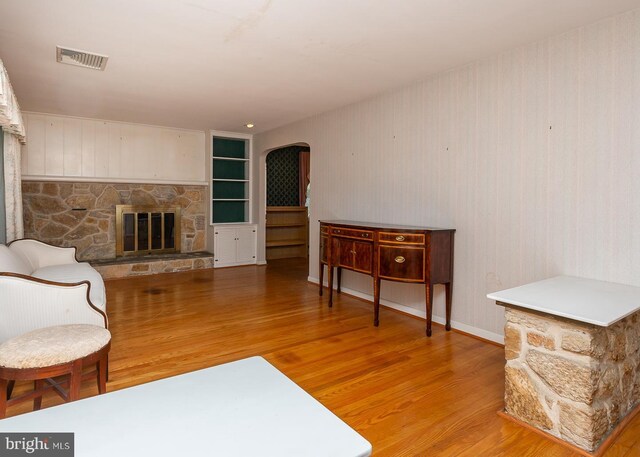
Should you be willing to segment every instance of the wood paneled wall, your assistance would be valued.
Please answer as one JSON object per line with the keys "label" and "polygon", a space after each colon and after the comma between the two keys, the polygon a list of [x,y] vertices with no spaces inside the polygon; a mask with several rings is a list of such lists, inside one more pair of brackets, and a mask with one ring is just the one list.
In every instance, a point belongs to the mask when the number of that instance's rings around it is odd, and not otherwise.
{"label": "wood paneled wall", "polygon": [[24,179],[56,179],[119,182],[140,182],[190,184],[205,184],[205,135],[203,131],[192,131],[117,122],[30,113],[24,113],[24,119],[28,135],[27,144],[23,147],[22,170]]}
{"label": "wood paneled wall", "polygon": [[[455,256],[454,326],[499,341],[503,326],[503,310],[484,297],[486,293],[561,274],[574,275],[640,285],[640,43],[640,12],[633,11],[440,74],[406,88],[256,136],[256,195],[260,195],[255,221],[264,221],[264,151],[302,141],[311,145],[311,178],[312,186],[310,279],[318,278],[318,219],[349,219],[450,227],[457,228]],[[422,287],[383,283],[382,298],[424,316]],[[344,284],[355,293],[371,295],[370,278],[345,273]],[[444,292],[437,287],[435,315],[444,317]],[[264,255],[264,238],[260,238],[259,251]]]}

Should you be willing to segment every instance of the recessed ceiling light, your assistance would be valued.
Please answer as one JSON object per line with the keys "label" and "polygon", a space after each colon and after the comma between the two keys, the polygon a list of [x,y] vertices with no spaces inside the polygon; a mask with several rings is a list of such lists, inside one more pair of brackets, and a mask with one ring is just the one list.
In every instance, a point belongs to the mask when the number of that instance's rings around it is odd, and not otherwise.
{"label": "recessed ceiling light", "polygon": [[248,128],[253,128],[254,126],[254,124],[250,123],[248,123],[244,125]]}

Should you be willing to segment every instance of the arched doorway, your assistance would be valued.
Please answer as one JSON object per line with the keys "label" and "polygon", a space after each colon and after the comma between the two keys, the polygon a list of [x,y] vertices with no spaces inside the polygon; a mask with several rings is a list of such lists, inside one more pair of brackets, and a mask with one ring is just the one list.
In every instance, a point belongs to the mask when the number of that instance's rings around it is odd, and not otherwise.
{"label": "arched doorway", "polygon": [[273,260],[284,261],[289,258],[291,262],[307,262],[309,242],[309,226],[308,222],[310,199],[310,147],[306,144],[297,144],[274,149],[268,152],[266,159],[266,213],[265,240],[266,258],[267,262]]}

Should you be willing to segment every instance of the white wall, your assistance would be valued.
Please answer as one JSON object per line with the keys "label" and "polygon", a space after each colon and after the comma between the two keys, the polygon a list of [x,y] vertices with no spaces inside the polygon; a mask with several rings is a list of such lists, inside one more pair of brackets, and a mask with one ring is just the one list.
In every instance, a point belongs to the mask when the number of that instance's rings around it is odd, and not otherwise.
{"label": "white wall", "polygon": [[201,131],[186,130],[110,121],[33,113],[23,113],[29,142],[23,147],[22,166],[23,179],[73,180],[80,181],[136,182],[207,185],[205,178],[205,133]]}
{"label": "white wall", "polygon": [[[258,214],[264,214],[265,189],[264,150],[302,141],[311,145],[311,179],[312,185],[310,278],[318,278],[318,219],[346,219],[450,227],[456,228],[454,305],[453,309],[454,326],[499,341],[503,326],[503,310],[485,297],[486,293],[555,275],[567,274],[640,285],[640,12],[634,11],[429,78],[421,83],[256,136],[255,195],[259,195]],[[424,316],[423,287],[382,281],[382,298],[407,307]],[[345,273],[345,286],[359,293],[371,294],[370,277]],[[444,316],[444,291],[437,287],[435,315]],[[258,249],[264,259],[264,229],[262,225]]]}

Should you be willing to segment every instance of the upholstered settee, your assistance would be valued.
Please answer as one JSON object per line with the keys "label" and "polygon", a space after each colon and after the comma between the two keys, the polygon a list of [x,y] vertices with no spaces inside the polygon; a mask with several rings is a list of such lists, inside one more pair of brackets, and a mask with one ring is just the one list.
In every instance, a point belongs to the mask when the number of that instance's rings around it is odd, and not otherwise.
{"label": "upholstered settee", "polygon": [[64,248],[53,246],[31,239],[13,241],[8,246],[0,244],[0,343],[14,337],[36,329],[57,325],[72,324],[91,324],[107,327],[105,284],[99,273],[87,263],[77,261],[74,248]]}

